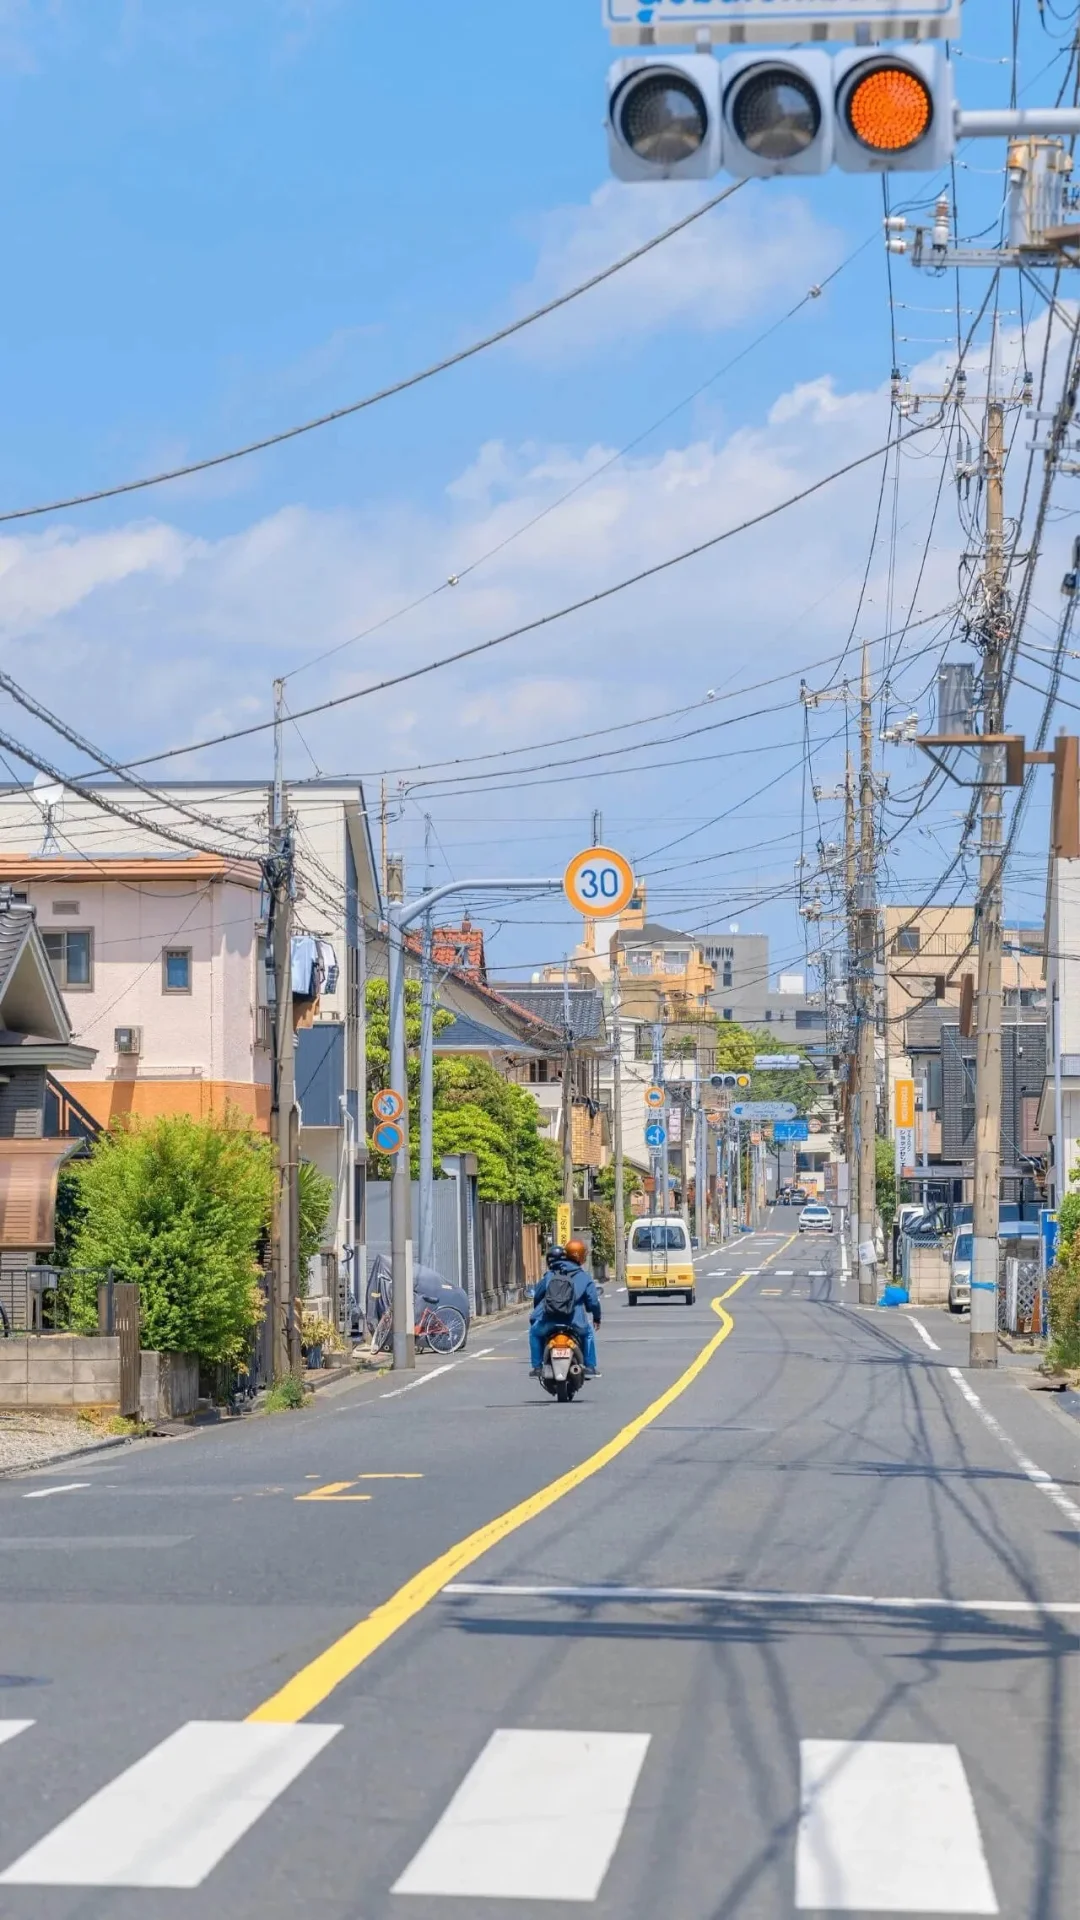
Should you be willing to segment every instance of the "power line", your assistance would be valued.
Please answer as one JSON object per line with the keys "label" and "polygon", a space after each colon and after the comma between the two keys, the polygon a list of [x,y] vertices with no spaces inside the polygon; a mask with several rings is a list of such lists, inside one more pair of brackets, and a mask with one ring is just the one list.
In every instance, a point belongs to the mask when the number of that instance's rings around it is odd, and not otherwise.
{"label": "power line", "polygon": [[588,292],[666,242],[740,190],[747,183],[741,179],[710,198],[692,212],[577,285],[494,332],[420,370],[351,403],[227,451],[129,481],[51,501],[0,513],[0,524],[36,517],[129,494],[219,467],[292,440],[360,412],[419,385],[506,340]]}

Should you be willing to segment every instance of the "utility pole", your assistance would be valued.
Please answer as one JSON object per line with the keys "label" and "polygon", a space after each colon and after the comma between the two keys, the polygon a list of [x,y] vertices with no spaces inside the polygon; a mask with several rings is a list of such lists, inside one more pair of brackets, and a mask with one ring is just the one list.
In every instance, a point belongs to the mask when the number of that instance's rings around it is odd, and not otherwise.
{"label": "utility pole", "polygon": [[847,916],[848,1033],[847,1068],[844,1108],[844,1150],[848,1173],[848,1216],[847,1225],[853,1269],[858,1271],[858,1168],[855,1148],[858,1089],[858,1062],[856,1021],[858,932],[856,914],[857,869],[855,823],[855,785],[853,764],[849,753],[846,763],[844,795],[844,825],[845,897]]}
{"label": "utility pole", "polygon": [[434,1006],[433,921],[430,909],[423,919],[421,959],[421,1046],[419,1200],[419,1264],[430,1267],[435,1265],[434,1222],[433,1123],[434,1073]]}
{"label": "utility pole", "polygon": [[874,815],[875,792],[872,759],[872,709],[868,647],[863,647],[860,710],[860,828],[857,900],[859,929],[857,1043],[858,1065],[858,1266],[860,1306],[876,1304],[876,1149],[875,976],[877,918],[875,872],[876,841]]}
{"label": "utility pole", "polygon": [[[1002,938],[1003,886],[1001,748],[983,749],[977,995],[976,1096],[969,1366],[988,1369],[997,1365],[997,1309],[1002,1091]],[[983,726],[985,734],[1001,734],[1004,720],[1003,649],[1008,629],[1003,495],[1005,406],[995,388],[996,322],[989,363],[985,437],[986,533],[984,563]]]}
{"label": "utility pole", "polygon": [[574,1192],[573,1169],[573,1086],[572,1082],[574,1059],[569,982],[568,958],[564,956],[563,977],[563,993],[564,1059],[562,1097],[563,1161],[563,1200],[570,1210],[570,1225],[573,1232],[573,1204]]}
{"label": "utility pole", "polygon": [[700,1060],[695,1048],[694,1075],[694,1100],[695,1230],[700,1249],[707,1244],[708,1207],[707,1192],[707,1163],[704,1107],[702,1101]]}
{"label": "utility pole", "polygon": [[388,897],[388,858],[387,835],[387,796],[385,776],[381,781],[380,808],[380,877],[382,898],[385,904]]}
{"label": "utility pole", "polygon": [[617,951],[613,951],[612,979],[613,1067],[613,1120],[615,1275],[617,1286],[625,1284],[626,1246],[622,1096],[622,1080],[621,987]]}
{"label": "utility pole", "polygon": [[[663,1033],[662,1024],[658,1021],[653,1023],[652,1079],[653,1086],[663,1087]],[[653,1182],[652,1201],[650,1211],[654,1216],[657,1212],[657,1198],[660,1188],[660,1149],[650,1147],[650,1171]],[[662,1113],[662,1118],[666,1118],[666,1107]]]}
{"label": "utility pole", "polygon": [[274,773],[268,856],[263,868],[270,895],[269,952],[274,980],[271,1134],[275,1158],[275,1194],[272,1223],[269,1298],[269,1356],[272,1378],[279,1379],[300,1364],[300,1330],[295,1308],[298,1199],[297,1119],[295,1113],[295,1036],[292,1018],[291,934],[294,891],[294,845],[287,814],[283,764],[284,681],[274,681]]}

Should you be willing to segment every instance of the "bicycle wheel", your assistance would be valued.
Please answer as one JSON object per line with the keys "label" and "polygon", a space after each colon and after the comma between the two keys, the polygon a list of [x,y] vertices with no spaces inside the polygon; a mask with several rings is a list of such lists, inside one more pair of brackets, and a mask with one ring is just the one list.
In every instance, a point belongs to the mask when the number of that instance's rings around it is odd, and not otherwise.
{"label": "bicycle wheel", "polygon": [[457,1352],[465,1343],[467,1328],[464,1316],[458,1309],[451,1305],[440,1309],[438,1314],[433,1314],[432,1319],[438,1325],[438,1337],[436,1338],[434,1328],[430,1332],[431,1345],[435,1351],[446,1353]]}
{"label": "bicycle wheel", "polygon": [[372,1352],[386,1352],[392,1348],[393,1320],[392,1310],[388,1310],[381,1316],[376,1325],[372,1338]]}
{"label": "bicycle wheel", "polygon": [[11,1330],[10,1323],[6,1310],[0,1304],[0,1337],[6,1338],[10,1337]]}

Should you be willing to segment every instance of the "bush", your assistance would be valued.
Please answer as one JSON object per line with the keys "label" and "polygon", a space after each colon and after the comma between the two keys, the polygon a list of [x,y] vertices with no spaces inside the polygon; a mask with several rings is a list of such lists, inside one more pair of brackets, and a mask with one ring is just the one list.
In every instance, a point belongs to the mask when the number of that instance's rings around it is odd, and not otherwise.
{"label": "bush", "polygon": [[1048,1282],[1049,1290],[1051,1339],[1048,1354],[1049,1364],[1056,1369],[1070,1369],[1080,1367],[1080,1260],[1075,1243],[1071,1243],[1049,1275]]}
{"label": "bush", "polygon": [[306,1397],[304,1385],[297,1375],[290,1373],[278,1380],[267,1392],[264,1407],[267,1412],[274,1412],[300,1409],[304,1406]]}
{"label": "bush", "polygon": [[[112,1268],[116,1279],[139,1285],[142,1345],[163,1351],[196,1353],[206,1363],[242,1361],[261,1314],[256,1249],[267,1228],[273,1196],[273,1174],[269,1141],[231,1115],[221,1122],[170,1116],[100,1137],[87,1160],[77,1164],[78,1206],[70,1263],[78,1269]],[[81,1330],[95,1330],[98,1322],[94,1274],[79,1273],[74,1294],[75,1323]]]}
{"label": "bush", "polygon": [[592,1262],[594,1270],[602,1266],[609,1272],[615,1267],[615,1237],[614,1212],[612,1208],[600,1202],[592,1202],[589,1211],[589,1222],[592,1234]]}

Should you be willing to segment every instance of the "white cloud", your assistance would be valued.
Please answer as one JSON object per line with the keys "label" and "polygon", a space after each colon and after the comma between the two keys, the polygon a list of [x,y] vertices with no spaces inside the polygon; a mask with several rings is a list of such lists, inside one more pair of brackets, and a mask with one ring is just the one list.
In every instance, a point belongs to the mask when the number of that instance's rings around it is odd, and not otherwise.
{"label": "white cloud", "polygon": [[[519,350],[536,359],[555,359],[585,353],[625,351],[660,329],[677,326],[701,333],[738,325],[771,299],[804,292],[837,262],[841,248],[841,236],[815,218],[809,197],[753,181],[734,198],[520,337]],[[539,254],[534,274],[515,296],[518,310],[528,312],[636,248],[687,213],[705,197],[699,187],[681,183],[654,187],[607,182],[595,191],[587,205],[562,208],[547,214],[539,224]]]}

